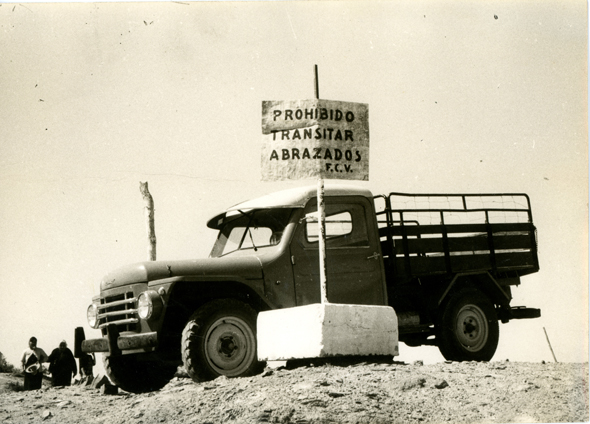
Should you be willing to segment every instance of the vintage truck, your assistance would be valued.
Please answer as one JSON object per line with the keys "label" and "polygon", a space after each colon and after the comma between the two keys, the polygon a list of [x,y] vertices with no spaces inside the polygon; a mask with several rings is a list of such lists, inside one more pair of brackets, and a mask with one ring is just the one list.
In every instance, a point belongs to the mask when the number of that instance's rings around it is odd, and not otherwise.
{"label": "vintage truck", "polygon": [[[320,302],[317,195],[315,186],[281,191],[233,206],[211,219],[207,226],[219,232],[209,258],[145,262],[127,266],[110,273],[101,281],[100,292],[88,309],[87,316],[90,326],[101,331],[103,337],[86,340],[82,327],[76,329],[75,352],[102,352],[105,368],[110,378],[125,391],[139,392],[159,389],[169,381],[182,362],[193,380],[202,381],[222,375],[233,377],[250,375],[263,369],[257,357],[256,318],[260,311],[300,306]],[[410,346],[436,345],[448,361],[488,361],[494,356],[499,336],[499,324],[515,319],[540,317],[540,309],[511,306],[511,287],[519,285],[521,277],[538,271],[537,242],[529,198],[524,194],[414,194],[394,193],[374,196],[369,190],[343,185],[327,185],[325,190],[327,294],[329,303],[392,306],[398,315],[400,341]]]}

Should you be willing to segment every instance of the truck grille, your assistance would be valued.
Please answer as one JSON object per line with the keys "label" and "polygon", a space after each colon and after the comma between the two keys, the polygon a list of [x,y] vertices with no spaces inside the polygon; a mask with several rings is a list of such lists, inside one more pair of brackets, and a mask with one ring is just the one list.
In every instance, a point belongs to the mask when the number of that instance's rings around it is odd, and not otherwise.
{"label": "truck grille", "polygon": [[106,333],[106,327],[110,324],[116,324],[118,328],[119,332],[128,331],[137,331],[137,324],[139,321],[137,314],[136,304],[137,300],[134,296],[133,292],[129,292],[105,297],[100,300],[98,319],[99,319],[99,326],[104,336]]}

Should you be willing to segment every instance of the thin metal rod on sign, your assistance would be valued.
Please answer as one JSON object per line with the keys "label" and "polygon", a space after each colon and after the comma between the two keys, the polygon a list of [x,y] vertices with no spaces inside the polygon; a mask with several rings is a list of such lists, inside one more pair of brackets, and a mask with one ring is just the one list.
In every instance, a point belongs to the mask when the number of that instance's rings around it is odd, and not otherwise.
{"label": "thin metal rod on sign", "polygon": [[316,65],[315,64],[314,69],[315,80],[314,78],[315,85],[314,83],[315,89],[315,98],[318,99],[319,99],[319,85],[318,70],[318,66]]}
{"label": "thin metal rod on sign", "polygon": [[[320,288],[321,302],[323,304],[329,303],[327,297],[327,278],[326,257],[325,238],[326,240],[325,221],[324,183],[322,176],[318,177],[317,190],[317,201],[318,213],[319,235],[318,241],[319,245]],[[319,100],[319,89],[318,68],[316,64],[314,67],[315,98]]]}

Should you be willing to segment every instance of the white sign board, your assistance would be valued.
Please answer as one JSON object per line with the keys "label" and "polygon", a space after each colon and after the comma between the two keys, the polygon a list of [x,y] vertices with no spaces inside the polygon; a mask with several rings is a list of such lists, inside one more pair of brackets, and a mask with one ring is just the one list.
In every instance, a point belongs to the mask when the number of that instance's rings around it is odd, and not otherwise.
{"label": "white sign board", "polygon": [[310,100],[278,101],[262,101],[262,130],[263,134],[262,161],[262,180],[267,181],[313,178],[358,180],[369,180],[369,139],[368,108],[367,104],[315,99]]}

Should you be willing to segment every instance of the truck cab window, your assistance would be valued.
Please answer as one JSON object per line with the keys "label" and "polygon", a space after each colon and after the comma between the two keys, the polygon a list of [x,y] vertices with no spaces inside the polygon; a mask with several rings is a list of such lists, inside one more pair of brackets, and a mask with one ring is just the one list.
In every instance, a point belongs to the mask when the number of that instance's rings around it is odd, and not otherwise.
{"label": "truck cab window", "polygon": [[[325,221],[326,240],[336,237],[343,236],[352,233],[352,217],[350,212],[343,212],[334,215],[326,216]],[[319,238],[319,225],[317,212],[306,214],[306,236],[308,242],[317,242]]]}
{"label": "truck cab window", "polygon": [[[326,247],[345,247],[368,246],[369,244],[365,220],[365,210],[363,206],[359,204],[352,204],[342,205],[328,204],[326,207]],[[305,244],[312,245],[319,242],[319,231],[318,214],[316,210],[305,215]]]}

